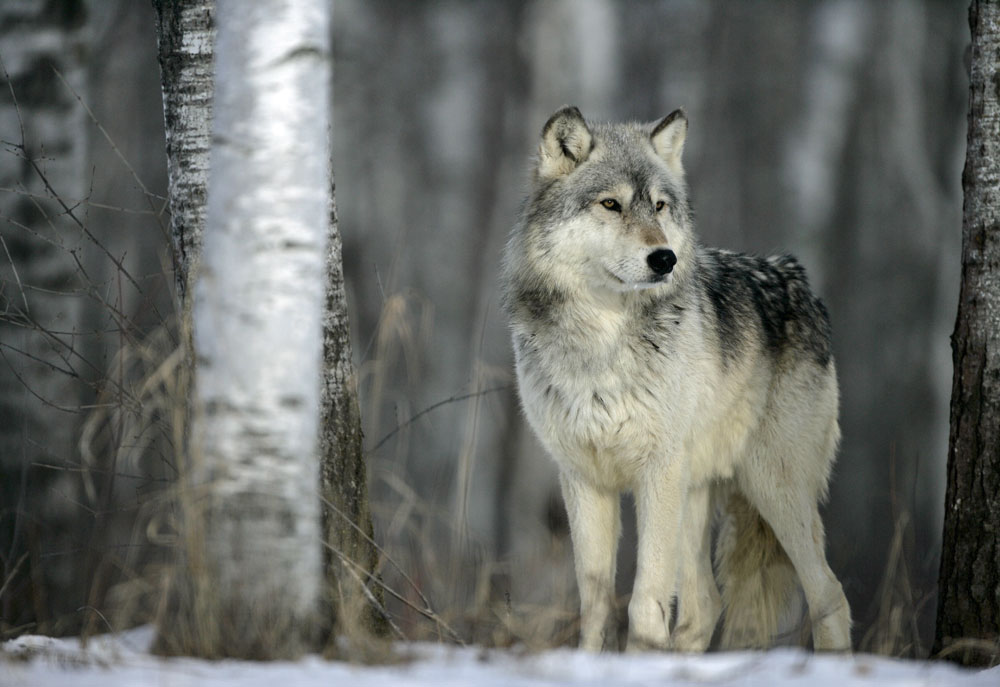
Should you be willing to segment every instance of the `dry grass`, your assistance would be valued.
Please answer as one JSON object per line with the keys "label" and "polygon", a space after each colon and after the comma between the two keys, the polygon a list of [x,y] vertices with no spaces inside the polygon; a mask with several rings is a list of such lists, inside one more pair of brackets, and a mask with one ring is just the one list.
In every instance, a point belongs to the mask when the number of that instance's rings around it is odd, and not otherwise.
{"label": "dry grass", "polygon": [[875,619],[857,641],[857,647],[860,651],[894,657],[925,657],[929,652],[929,638],[921,636],[921,617],[924,613],[933,612],[936,595],[935,591],[921,592],[916,588],[910,572],[912,556],[908,537],[912,538],[911,520],[908,513],[901,513],[895,520],[894,532],[876,599]]}

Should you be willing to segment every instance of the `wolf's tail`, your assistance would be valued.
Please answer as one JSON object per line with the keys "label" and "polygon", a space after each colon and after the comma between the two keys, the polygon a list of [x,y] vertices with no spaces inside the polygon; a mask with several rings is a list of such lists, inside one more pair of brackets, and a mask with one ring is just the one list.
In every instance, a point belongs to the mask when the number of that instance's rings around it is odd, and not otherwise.
{"label": "wolf's tail", "polygon": [[715,565],[722,593],[724,617],[720,649],[764,648],[777,644],[795,643],[805,615],[804,600],[793,565],[771,529],[752,505],[740,493],[733,491],[724,505],[720,530],[715,553]]}

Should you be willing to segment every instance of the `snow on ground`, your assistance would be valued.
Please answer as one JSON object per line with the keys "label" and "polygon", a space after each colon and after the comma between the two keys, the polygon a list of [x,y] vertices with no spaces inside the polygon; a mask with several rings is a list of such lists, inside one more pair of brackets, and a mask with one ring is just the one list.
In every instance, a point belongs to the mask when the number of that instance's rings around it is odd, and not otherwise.
{"label": "snow on ground", "polygon": [[25,635],[0,645],[0,687],[48,687],[65,684],[74,687],[177,687],[191,685],[210,687],[315,687],[387,685],[406,687],[473,685],[479,687],[563,685],[575,686],[704,685],[806,685],[814,687],[870,685],[1000,687],[1000,667],[984,671],[963,670],[950,664],[895,660],[867,655],[844,656],[816,655],[799,650],[781,649],[768,652],[717,653],[698,656],[661,654],[623,655],[593,655],[566,649],[531,654],[427,644],[402,645],[400,651],[411,660],[391,666],[364,666],[328,661],[312,656],[296,662],[207,661],[181,658],[163,659],[147,653],[153,630],[144,627],[118,635],[93,638],[84,650],[77,641]]}

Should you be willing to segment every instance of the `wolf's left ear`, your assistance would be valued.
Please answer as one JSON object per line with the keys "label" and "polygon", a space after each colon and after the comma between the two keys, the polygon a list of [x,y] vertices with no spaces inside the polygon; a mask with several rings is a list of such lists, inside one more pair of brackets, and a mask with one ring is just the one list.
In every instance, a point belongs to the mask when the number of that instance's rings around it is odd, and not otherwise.
{"label": "wolf's left ear", "polygon": [[569,174],[580,164],[586,160],[591,151],[593,140],[591,133],[578,108],[574,106],[566,106],[553,114],[543,128],[539,151],[537,172],[540,177],[550,179]]}
{"label": "wolf's left ear", "polygon": [[655,126],[650,136],[651,142],[657,154],[666,161],[669,167],[678,174],[683,174],[681,160],[687,129],[687,119],[683,109],[677,109],[668,115]]}

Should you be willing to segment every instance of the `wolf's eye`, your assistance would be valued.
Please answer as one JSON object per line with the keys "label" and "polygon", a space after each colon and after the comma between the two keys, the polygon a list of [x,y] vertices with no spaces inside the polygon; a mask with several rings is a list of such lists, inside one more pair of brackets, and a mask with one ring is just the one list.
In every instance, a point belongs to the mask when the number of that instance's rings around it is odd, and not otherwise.
{"label": "wolf's eye", "polygon": [[599,202],[605,208],[612,211],[619,212],[621,211],[621,207],[620,203],[616,200],[612,198],[606,198]]}
{"label": "wolf's eye", "polygon": [[665,206],[666,205],[664,201],[661,200],[656,202],[655,207],[656,211],[659,212],[663,210]]}

